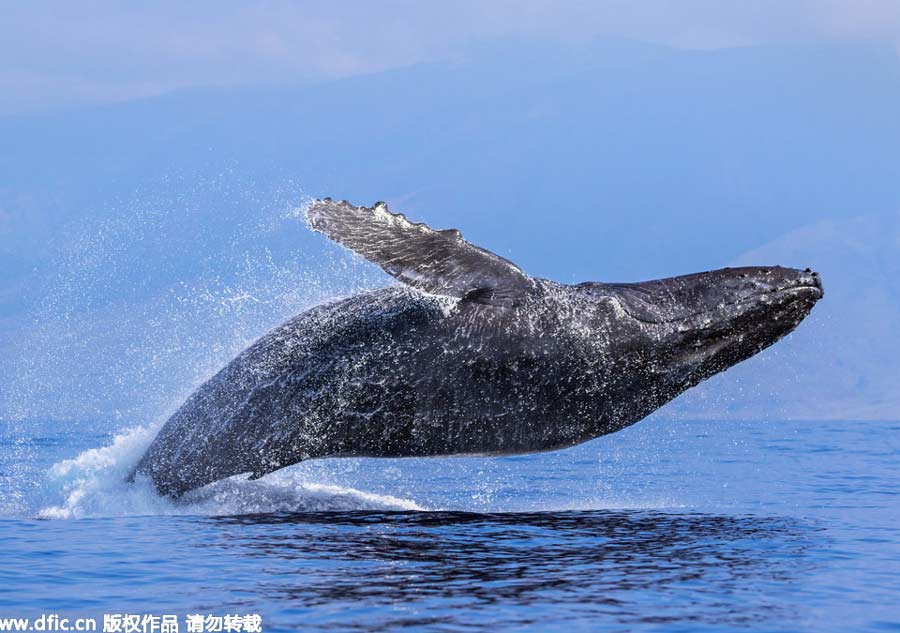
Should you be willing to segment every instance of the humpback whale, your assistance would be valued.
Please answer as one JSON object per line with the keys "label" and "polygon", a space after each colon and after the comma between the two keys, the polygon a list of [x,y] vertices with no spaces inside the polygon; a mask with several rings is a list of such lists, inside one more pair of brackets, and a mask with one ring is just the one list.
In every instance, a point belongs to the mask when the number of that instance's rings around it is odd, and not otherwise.
{"label": "humpback whale", "polygon": [[309,205],[306,218],[310,227],[381,267],[402,283],[311,308],[264,335],[199,388],[166,422],[130,476],[148,476],[160,493],[174,497],[225,477],[249,473],[252,479],[311,458],[359,456],[383,457],[522,454],[566,448],[619,430],[638,421],[689,388],[770,346],[795,328],[824,294],[818,273],[775,266],[730,268],[638,283],[587,282],[572,286],[530,276],[510,261],[466,241],[457,230],[435,230],[391,212],[383,202],[368,208],[326,198]]}

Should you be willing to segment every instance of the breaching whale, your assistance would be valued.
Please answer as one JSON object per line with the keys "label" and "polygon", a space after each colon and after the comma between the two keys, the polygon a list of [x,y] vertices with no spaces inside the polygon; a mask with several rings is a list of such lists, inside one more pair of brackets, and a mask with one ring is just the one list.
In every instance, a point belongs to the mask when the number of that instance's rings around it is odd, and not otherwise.
{"label": "breaching whale", "polygon": [[467,242],[457,230],[435,230],[389,211],[384,202],[365,208],[324,198],[307,207],[308,225],[386,270],[403,284],[369,292],[310,309],[263,336],[200,387],[164,425],[131,475],[148,476],[161,493],[175,497],[216,480],[246,472],[255,478],[303,460],[320,457],[379,456],[507,455],[562,449],[621,429],[636,422],[697,383],[761,351],[794,329],[824,294],[817,273],[780,267],[731,268],[639,283],[583,283],[572,286],[529,276],[508,260]]}

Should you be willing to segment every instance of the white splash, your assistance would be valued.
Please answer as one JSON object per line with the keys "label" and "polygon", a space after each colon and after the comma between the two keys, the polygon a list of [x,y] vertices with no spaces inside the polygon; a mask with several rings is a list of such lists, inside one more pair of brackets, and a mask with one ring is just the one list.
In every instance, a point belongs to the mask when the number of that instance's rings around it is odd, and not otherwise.
{"label": "white splash", "polygon": [[249,481],[241,475],[211,484],[176,501],[159,495],[148,480],[139,477],[133,484],[125,481],[159,429],[137,427],[116,436],[110,445],[85,451],[77,457],[57,463],[49,470],[47,495],[61,499],[58,504],[45,506],[37,512],[39,518],[54,519],[146,515],[229,515],[286,512],[371,510],[375,511],[408,510],[424,510],[416,502],[384,495],[373,494],[345,487],[304,480],[303,474],[287,469],[260,480]]}

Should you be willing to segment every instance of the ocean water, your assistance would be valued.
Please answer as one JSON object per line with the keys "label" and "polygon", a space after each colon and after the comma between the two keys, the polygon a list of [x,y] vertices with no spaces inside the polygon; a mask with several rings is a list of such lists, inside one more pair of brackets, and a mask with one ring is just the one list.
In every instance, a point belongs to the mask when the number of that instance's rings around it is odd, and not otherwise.
{"label": "ocean water", "polygon": [[178,614],[183,632],[187,614],[260,614],[264,631],[311,630],[411,630],[726,631],[900,631],[900,422],[676,421],[652,418],[625,430],[566,451],[521,457],[484,459],[319,460],[301,464],[254,482],[233,479],[213,486],[177,505],[123,479],[153,434],[145,429],[117,430],[111,421],[0,423],[0,617],[36,617],[43,613],[102,619],[104,614]]}

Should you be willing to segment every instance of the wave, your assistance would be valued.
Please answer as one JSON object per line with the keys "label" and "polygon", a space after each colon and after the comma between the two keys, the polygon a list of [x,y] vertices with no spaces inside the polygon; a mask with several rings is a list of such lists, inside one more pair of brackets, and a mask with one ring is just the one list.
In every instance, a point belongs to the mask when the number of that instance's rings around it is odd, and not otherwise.
{"label": "wave", "polygon": [[413,511],[426,509],[411,500],[364,492],[352,488],[309,481],[304,473],[289,468],[253,482],[240,475],[214,483],[192,492],[178,500],[160,496],[147,479],[139,479],[132,484],[125,481],[155,436],[159,428],[137,427],[118,434],[110,445],[85,451],[75,458],[61,461],[49,469],[47,497],[62,499],[59,503],[41,508],[37,513],[38,518],[61,519],[144,515],[204,515],[211,516],[289,512],[351,511]]}

